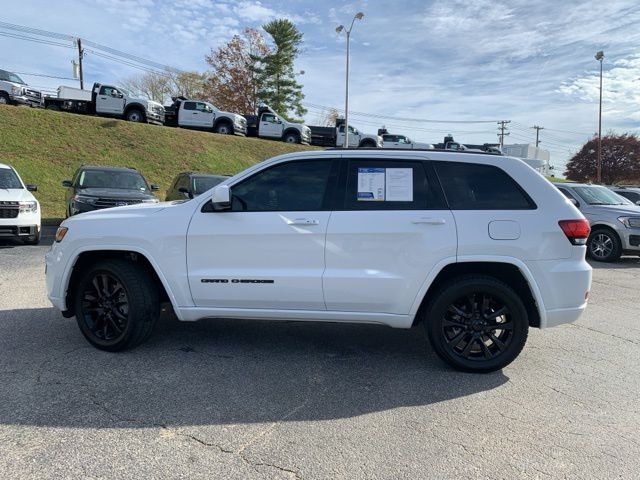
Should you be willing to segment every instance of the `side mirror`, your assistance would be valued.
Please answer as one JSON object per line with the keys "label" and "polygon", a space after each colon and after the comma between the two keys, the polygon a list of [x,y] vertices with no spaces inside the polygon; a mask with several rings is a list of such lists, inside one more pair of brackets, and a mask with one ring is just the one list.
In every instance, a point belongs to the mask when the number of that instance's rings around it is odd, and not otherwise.
{"label": "side mirror", "polygon": [[185,187],[180,187],[179,189],[178,187],[178,191],[186,196],[191,199],[193,196],[192,192],[187,188]]}
{"label": "side mirror", "polygon": [[111,90],[111,96],[114,97],[118,97],[119,93],[117,90]]}
{"label": "side mirror", "polygon": [[71,180],[63,180],[62,182],[62,186],[65,187],[72,187],[73,185]]}
{"label": "side mirror", "polygon": [[635,202],[636,204],[636,205],[640,206],[640,200],[639,200]]}
{"label": "side mirror", "polygon": [[160,189],[158,185],[156,184],[151,184],[150,187],[151,190],[154,191],[158,191]]}
{"label": "side mirror", "polygon": [[215,210],[222,210],[230,208],[231,204],[231,193],[229,185],[219,185],[214,188],[212,194],[212,203]]}
{"label": "side mirror", "polygon": [[37,190],[37,185],[33,184],[27,184],[26,187],[27,190],[31,192],[36,192]]}

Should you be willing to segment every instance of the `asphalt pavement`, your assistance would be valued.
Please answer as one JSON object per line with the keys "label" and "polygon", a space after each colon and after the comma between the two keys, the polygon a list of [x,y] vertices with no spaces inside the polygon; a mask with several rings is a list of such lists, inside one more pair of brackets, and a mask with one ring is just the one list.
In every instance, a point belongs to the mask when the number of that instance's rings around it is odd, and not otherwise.
{"label": "asphalt pavement", "polygon": [[532,329],[522,355],[505,370],[481,376],[453,371],[437,358],[419,332],[373,326],[220,320],[180,323],[167,312],[149,342],[130,352],[111,354],[95,350],[83,339],[73,319],[64,319],[48,302],[45,291],[43,257],[52,239],[53,229],[47,228],[42,246],[23,246],[13,242],[0,242],[0,479],[47,478],[270,479],[318,479],[637,478],[640,471],[640,258],[627,257],[617,264],[596,264],[589,308],[579,322],[543,331]]}

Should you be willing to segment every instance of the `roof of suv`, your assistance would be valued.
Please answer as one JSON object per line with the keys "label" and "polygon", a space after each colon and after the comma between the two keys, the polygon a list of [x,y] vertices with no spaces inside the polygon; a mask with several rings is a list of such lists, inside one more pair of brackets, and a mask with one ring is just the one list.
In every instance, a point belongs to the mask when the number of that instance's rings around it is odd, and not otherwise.
{"label": "roof of suv", "polygon": [[130,167],[123,167],[105,166],[83,165],[78,169],[81,170],[93,170],[116,171],[138,172],[138,170],[134,168]]}

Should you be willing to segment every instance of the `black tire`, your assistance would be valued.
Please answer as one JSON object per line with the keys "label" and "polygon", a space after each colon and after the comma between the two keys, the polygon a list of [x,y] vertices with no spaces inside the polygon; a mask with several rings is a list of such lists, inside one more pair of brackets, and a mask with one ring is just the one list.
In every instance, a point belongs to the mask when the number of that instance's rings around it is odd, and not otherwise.
{"label": "black tire", "polygon": [[23,241],[25,245],[36,245],[40,244],[41,234],[39,230],[35,235],[28,237]]}
{"label": "black tire", "polygon": [[215,132],[219,134],[231,135],[234,133],[233,128],[233,127],[230,123],[222,121],[223,122],[218,123],[215,128]]}
{"label": "black tire", "polygon": [[360,145],[361,148],[375,148],[376,146],[375,142],[374,142],[370,140],[364,140]]}
{"label": "black tire", "polygon": [[294,132],[290,132],[285,135],[283,140],[287,143],[297,144],[301,143],[301,139],[299,134]]}
{"label": "black tire", "polygon": [[0,92],[0,104],[6,105],[10,105],[11,103],[10,99],[7,93],[3,92]]}
{"label": "black tire", "polygon": [[102,350],[113,352],[134,348],[144,342],[150,336],[160,314],[160,301],[153,280],[144,268],[131,262],[113,259],[100,262],[90,266],[83,272],[74,293],[75,314],[78,325],[85,338],[95,347]]}
{"label": "black tire", "polygon": [[137,108],[131,108],[130,110],[126,112],[126,120],[132,122],[141,123],[146,121],[144,113],[139,109]]}
{"label": "black tire", "polygon": [[[529,324],[526,308],[517,293],[506,284],[492,277],[484,276],[465,276],[456,278],[442,286],[433,296],[427,305],[423,322],[430,344],[441,359],[458,370],[477,373],[486,373],[501,369],[510,363],[520,354],[527,340]],[[495,317],[490,316],[500,312],[505,312]]]}
{"label": "black tire", "polygon": [[603,262],[615,262],[622,256],[622,247],[620,238],[613,230],[606,228],[597,228],[591,232],[587,242],[587,251],[590,258],[596,261]]}

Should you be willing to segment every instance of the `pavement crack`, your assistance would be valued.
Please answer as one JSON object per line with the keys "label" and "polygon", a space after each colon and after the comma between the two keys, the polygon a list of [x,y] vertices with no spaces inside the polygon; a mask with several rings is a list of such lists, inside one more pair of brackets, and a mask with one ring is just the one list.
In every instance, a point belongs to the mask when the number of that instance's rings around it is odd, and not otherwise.
{"label": "pavement crack", "polygon": [[636,345],[640,345],[640,342],[613,334],[601,331],[597,329],[578,324],[567,324],[572,327],[584,329],[617,339]]}
{"label": "pavement crack", "polygon": [[224,453],[228,453],[232,454],[237,453],[232,450],[226,449],[223,447],[221,445],[207,442],[193,435],[189,434],[180,433],[177,435],[188,438],[204,446],[209,447],[213,447],[219,449],[220,452]]}
{"label": "pavement crack", "polygon": [[274,464],[266,463],[254,463],[256,464],[252,464],[256,467],[261,466],[265,466],[269,467],[274,468],[285,473],[292,475],[292,478],[297,479],[301,479],[302,477],[300,475],[299,471],[294,470],[279,466]]}

